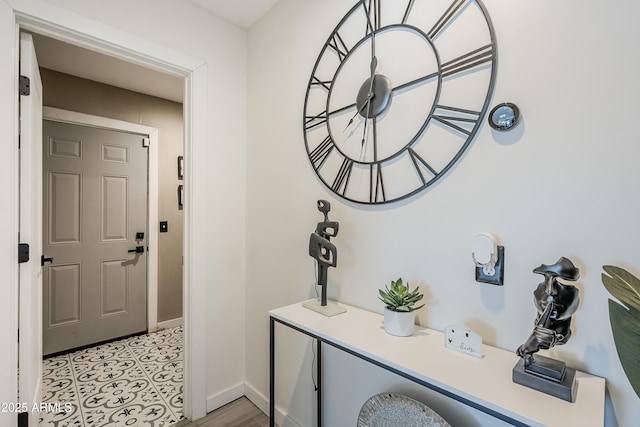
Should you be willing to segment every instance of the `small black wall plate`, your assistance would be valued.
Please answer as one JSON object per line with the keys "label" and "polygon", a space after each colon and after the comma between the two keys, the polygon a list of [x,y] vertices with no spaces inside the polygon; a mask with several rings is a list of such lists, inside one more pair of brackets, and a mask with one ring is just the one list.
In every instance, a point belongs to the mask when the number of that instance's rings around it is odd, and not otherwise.
{"label": "small black wall plate", "polygon": [[476,266],[475,279],[478,282],[486,283],[501,286],[503,286],[504,282],[504,246],[497,246],[498,253],[498,257],[497,261],[495,265],[495,270],[494,275],[490,276],[484,273],[483,268]]}

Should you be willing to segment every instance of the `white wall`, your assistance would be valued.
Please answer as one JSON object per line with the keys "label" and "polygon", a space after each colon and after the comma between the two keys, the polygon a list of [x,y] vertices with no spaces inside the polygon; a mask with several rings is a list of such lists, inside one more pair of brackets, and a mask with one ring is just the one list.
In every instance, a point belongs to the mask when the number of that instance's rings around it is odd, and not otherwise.
{"label": "white wall", "polygon": [[[635,21],[640,9],[637,2],[623,1],[613,6],[604,2],[525,0],[513,5],[495,0],[485,0],[498,37],[498,78],[492,105],[508,100],[520,106],[524,119],[517,129],[498,134],[485,123],[467,153],[453,170],[433,188],[406,202],[384,207],[364,207],[339,201],[317,180],[306,156],[302,130],[302,111],[306,86],[317,55],[336,22],[356,1],[352,0],[303,1],[282,0],[249,31],[247,189],[247,383],[260,395],[268,396],[268,310],[314,296],[314,265],[307,253],[308,237],[321,217],[314,204],[320,197],[333,203],[330,219],[340,221],[340,234],[334,240],[338,248],[338,267],[329,271],[329,298],[382,313],[382,306],[376,298],[377,289],[400,276],[425,291],[428,306],[419,312],[419,324],[441,330],[449,324],[463,322],[482,335],[486,343],[513,351],[528,337],[535,314],[531,294],[541,277],[531,272],[537,265],[554,263],[561,255],[570,258],[581,269],[581,303],[573,324],[574,335],[568,344],[549,353],[576,368],[607,378],[608,390],[606,426],[632,426],[640,417],[640,405],[619,363],[609,324],[606,292],[600,280],[601,265],[614,264],[640,274],[640,200],[636,195],[640,174],[635,113],[640,63],[635,43],[640,33]],[[326,424],[352,425],[365,398],[385,389],[411,389],[407,384],[384,375],[372,368],[329,351],[327,358]],[[277,407],[299,425],[312,425],[314,418],[310,341],[282,331],[279,336],[279,357],[286,357],[278,375]],[[494,233],[506,248],[505,287],[495,287],[474,282],[470,250],[472,237],[481,231]],[[466,425],[491,423],[474,413]],[[365,393],[352,386],[362,380]],[[453,411],[438,403],[444,413]]]}
{"label": "white wall", "polygon": [[[245,155],[246,125],[246,32],[185,1],[157,0],[117,1],[51,0],[52,4],[154,43],[206,62],[208,87],[207,99],[208,147],[206,159],[198,158],[197,162],[206,161],[209,167],[207,176],[195,176],[199,183],[206,182],[208,199],[198,201],[199,206],[206,206],[194,214],[209,218],[208,225],[196,233],[206,236],[209,242],[205,254],[198,253],[196,257],[207,260],[207,284],[206,317],[200,318],[199,330],[204,323],[207,336],[207,393],[211,403],[225,403],[231,389],[233,393],[241,392],[244,380],[245,356],[244,326],[245,272]],[[0,216],[1,253],[0,260],[3,271],[13,272],[16,258],[15,235],[17,216],[17,161],[13,157],[18,125],[12,122],[17,90],[11,67],[3,67],[0,73],[2,140],[0,147],[5,163],[1,173],[11,193]],[[0,14],[2,34],[0,45],[4,64],[13,64],[15,55],[12,11],[7,2],[1,1]],[[2,341],[15,340],[17,295],[8,295],[2,301]],[[3,359],[2,384],[15,383],[15,355],[5,355]],[[7,402],[14,400],[5,386],[1,400]],[[15,283],[18,278],[7,272],[6,283]],[[235,303],[227,303],[231,285]]]}

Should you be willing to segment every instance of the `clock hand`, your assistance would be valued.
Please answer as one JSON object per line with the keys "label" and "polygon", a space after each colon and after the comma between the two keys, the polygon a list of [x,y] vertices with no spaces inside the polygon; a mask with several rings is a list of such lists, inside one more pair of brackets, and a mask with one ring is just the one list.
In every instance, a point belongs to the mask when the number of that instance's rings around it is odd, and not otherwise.
{"label": "clock hand", "polygon": [[[373,130],[373,161],[377,161],[377,131],[376,133],[377,125],[377,118],[373,116],[372,120]],[[359,159],[360,161],[364,161],[365,147],[365,143],[363,143],[361,147],[361,151]]]}
{"label": "clock hand", "polygon": [[[369,117],[371,110],[371,100],[374,95],[373,90],[375,77],[375,73],[377,66],[377,57],[373,54],[370,66],[371,71],[370,84],[367,102],[366,103],[367,109],[367,113],[365,117],[365,127],[364,127],[362,143],[363,151],[368,135],[368,131]],[[375,49],[372,47],[372,51]],[[363,152],[360,156],[362,157]]]}
{"label": "clock hand", "polygon": [[[363,105],[354,115],[349,121],[343,132],[345,132],[353,122],[355,118],[358,114],[361,114],[364,109],[368,106],[368,102],[364,104]],[[374,97],[374,94],[370,92],[368,94],[368,98],[370,99]]]}
{"label": "clock hand", "polygon": [[374,55],[373,54],[370,66],[372,81],[370,85],[370,91],[372,90],[373,86],[373,77],[375,76],[375,72],[377,68],[377,65],[378,61],[376,56]]}
{"label": "clock hand", "polygon": [[367,100],[353,116],[349,121],[345,128],[343,132],[345,132],[351,126],[358,114],[361,114],[366,107],[367,109],[367,117],[370,113],[370,102],[375,96],[373,89],[373,82],[375,74],[375,71],[377,67],[377,59],[374,55],[370,64],[371,74],[371,79],[368,93],[367,94]]}
{"label": "clock hand", "polygon": [[[373,89],[374,85],[375,73],[377,66],[377,60],[375,46],[375,38],[376,28],[371,21],[370,10],[367,10],[367,24],[371,30],[371,52],[370,75],[370,83],[369,90],[366,103],[367,109],[367,113],[365,117],[365,125],[363,134],[362,145],[364,148],[368,134],[368,128],[369,118],[371,111],[371,100],[373,97]],[[375,9],[378,3],[374,3],[373,6]],[[373,12],[376,13],[376,17],[378,12]]]}

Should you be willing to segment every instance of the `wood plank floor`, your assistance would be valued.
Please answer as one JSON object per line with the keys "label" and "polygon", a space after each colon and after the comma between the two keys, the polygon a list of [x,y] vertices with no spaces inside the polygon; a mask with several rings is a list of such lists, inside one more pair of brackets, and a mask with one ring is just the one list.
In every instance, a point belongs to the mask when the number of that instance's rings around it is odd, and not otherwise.
{"label": "wood plank floor", "polygon": [[174,425],[174,427],[269,427],[269,418],[244,396],[212,412],[205,417],[191,424],[188,420],[184,420]]}

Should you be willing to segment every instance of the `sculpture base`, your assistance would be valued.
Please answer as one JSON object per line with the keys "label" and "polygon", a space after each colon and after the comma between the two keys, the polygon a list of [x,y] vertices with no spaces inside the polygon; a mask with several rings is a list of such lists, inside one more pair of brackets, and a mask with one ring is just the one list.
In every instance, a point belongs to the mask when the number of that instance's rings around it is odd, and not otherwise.
{"label": "sculpture base", "polygon": [[321,305],[321,301],[319,299],[306,301],[302,303],[303,307],[304,307],[328,317],[331,317],[348,311],[342,306],[333,301],[327,301],[327,305],[323,306]]}
{"label": "sculpture base", "polygon": [[536,355],[533,363],[526,368],[522,357],[514,367],[512,373],[513,382],[545,393],[569,402],[574,402],[577,390],[577,383],[575,377],[576,372],[575,369],[566,367],[564,363],[556,360]]}

